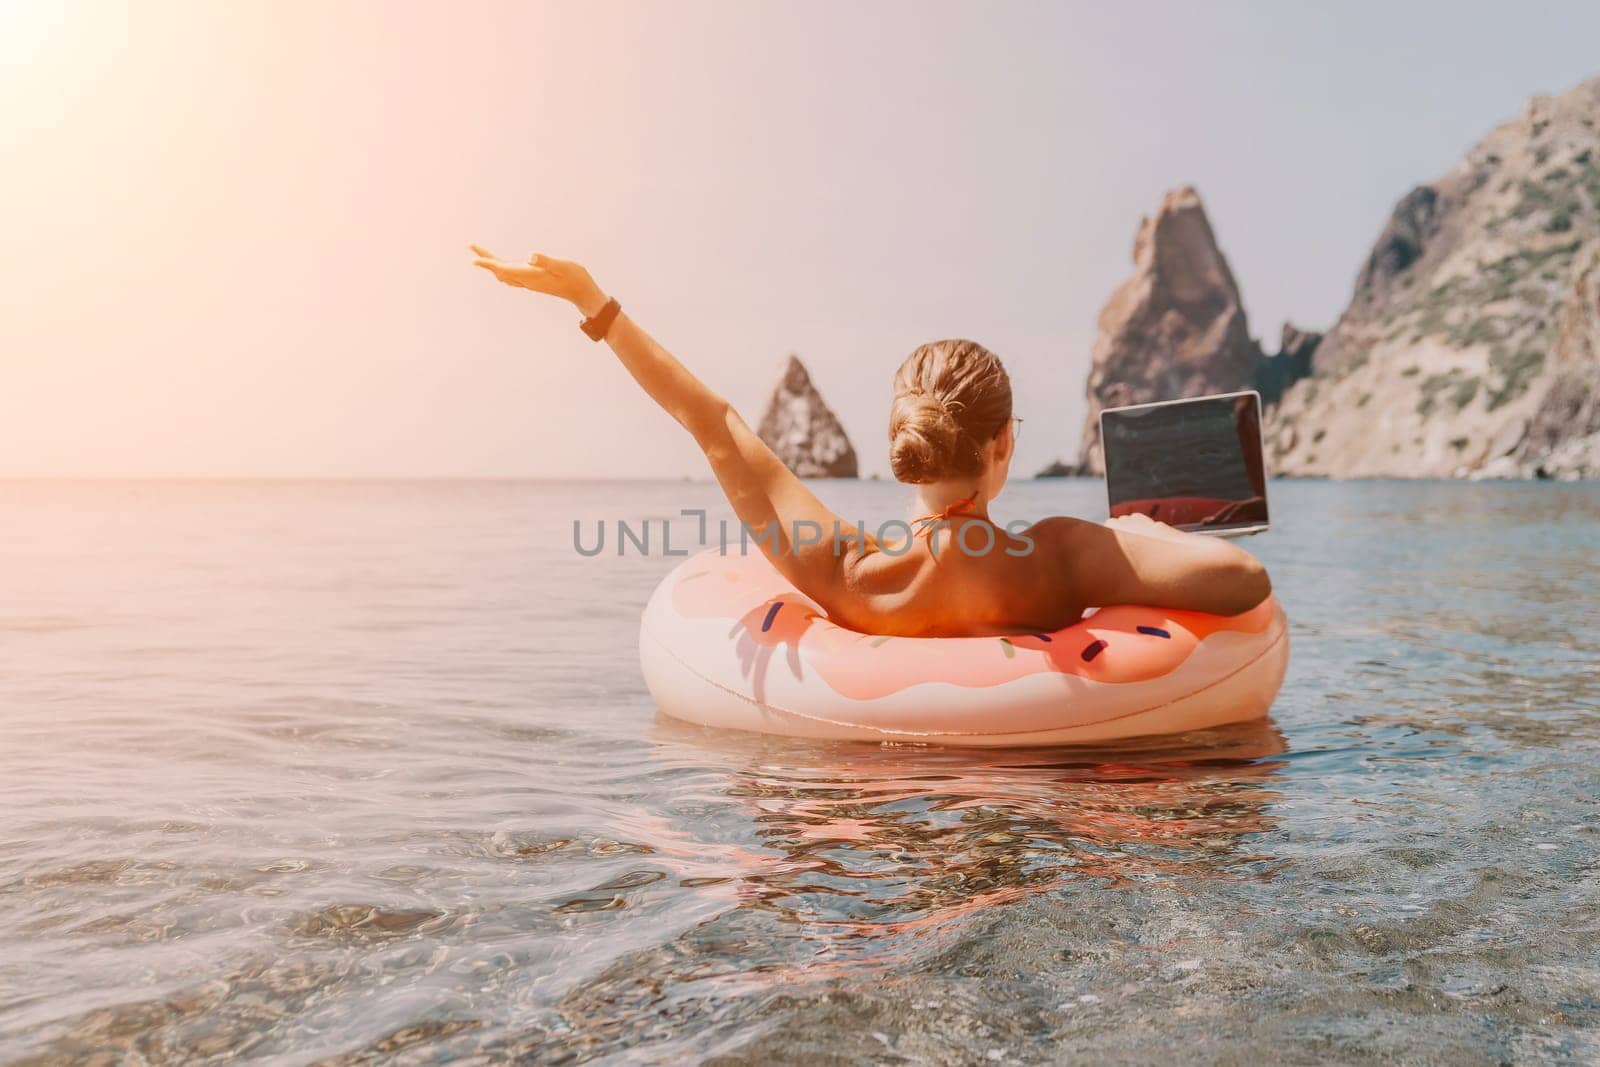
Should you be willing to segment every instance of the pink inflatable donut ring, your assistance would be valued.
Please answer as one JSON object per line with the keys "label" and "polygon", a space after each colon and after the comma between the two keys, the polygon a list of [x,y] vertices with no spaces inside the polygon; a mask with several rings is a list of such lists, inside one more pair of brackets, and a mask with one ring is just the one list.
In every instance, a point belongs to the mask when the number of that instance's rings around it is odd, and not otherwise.
{"label": "pink inflatable donut ring", "polygon": [[661,581],[643,612],[640,641],[643,676],[661,711],[675,718],[707,726],[808,738],[991,747],[1065,745],[1188,731],[1264,717],[1282,684],[1290,654],[1286,618],[1275,598],[1233,617],[1131,606],[1108,606],[1057,632],[998,637],[910,638],[859,633],[831,623],[815,603],[794,589],[762,555],[731,547],[725,556],[717,548],[688,558]]}

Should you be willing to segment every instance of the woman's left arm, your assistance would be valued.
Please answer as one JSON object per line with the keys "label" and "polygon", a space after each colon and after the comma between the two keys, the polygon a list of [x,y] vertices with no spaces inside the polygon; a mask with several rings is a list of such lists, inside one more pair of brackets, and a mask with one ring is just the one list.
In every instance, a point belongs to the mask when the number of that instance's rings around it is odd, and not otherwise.
{"label": "woman's left arm", "polygon": [[[852,607],[838,602],[846,592],[847,572],[863,552],[840,549],[835,539],[859,541],[863,533],[828,509],[749,427],[727,401],[704,384],[623,312],[618,314],[604,337],[622,364],[651,397],[691,434],[704,452],[730,504],[778,570],[831,614]],[[593,317],[607,304],[607,297],[582,265],[536,254],[525,264],[503,262],[474,244],[475,264],[492,272],[501,282],[568,300],[586,317]]]}

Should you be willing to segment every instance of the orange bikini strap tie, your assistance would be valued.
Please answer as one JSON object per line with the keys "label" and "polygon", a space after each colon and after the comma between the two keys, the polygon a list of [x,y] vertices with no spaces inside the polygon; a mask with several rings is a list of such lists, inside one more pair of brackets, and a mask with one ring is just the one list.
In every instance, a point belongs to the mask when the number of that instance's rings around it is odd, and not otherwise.
{"label": "orange bikini strap tie", "polygon": [[939,523],[949,520],[953,516],[970,512],[975,507],[976,491],[971,495],[954,501],[940,512],[917,518],[912,520],[919,525],[919,533],[932,529]]}

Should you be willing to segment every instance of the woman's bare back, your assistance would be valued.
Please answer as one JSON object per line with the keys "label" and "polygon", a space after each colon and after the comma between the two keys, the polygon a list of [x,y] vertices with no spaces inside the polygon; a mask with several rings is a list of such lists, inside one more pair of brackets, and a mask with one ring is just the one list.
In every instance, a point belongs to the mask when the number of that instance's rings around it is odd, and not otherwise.
{"label": "woman's bare back", "polygon": [[1046,519],[1013,535],[983,518],[963,518],[905,543],[872,546],[846,561],[846,595],[826,606],[832,619],[854,630],[903,636],[981,636],[1054,631],[1076,622],[1088,608],[1123,602],[1235,615],[1257,605],[1271,590],[1264,570],[1254,558],[1224,541],[1181,532],[1140,517],[1101,525],[1063,516]]}

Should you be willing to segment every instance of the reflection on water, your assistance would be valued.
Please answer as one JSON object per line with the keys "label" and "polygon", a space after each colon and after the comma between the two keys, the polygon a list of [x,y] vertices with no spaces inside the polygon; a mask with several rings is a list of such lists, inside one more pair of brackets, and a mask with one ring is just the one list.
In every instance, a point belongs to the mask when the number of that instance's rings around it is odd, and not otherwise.
{"label": "reflection on water", "polygon": [[684,727],[662,719],[654,733],[723,757],[728,783],[721,793],[753,826],[761,851],[735,847],[708,857],[687,827],[683,875],[727,880],[745,906],[762,907],[804,928],[807,939],[868,942],[863,963],[885,935],[934,933],[958,937],[960,920],[989,906],[1057,886],[1070,876],[1120,884],[1180,868],[1196,876],[1218,876],[1253,858],[1236,848],[1242,838],[1265,828],[1264,806],[1275,796],[1266,786],[1285,747],[1281,732],[1266,722],[1172,739],[1158,747],[1129,743],[1092,750],[998,750],[974,753],[915,746],[804,746]]}
{"label": "reflection on water", "polygon": [[[652,731],[661,760],[717,757],[713,766],[726,777],[718,795],[698,798],[749,824],[754,844],[706,845],[704,808],[690,826],[650,825],[654,864],[599,889],[641,888],[670,872],[680,885],[702,887],[730,908],[758,911],[772,921],[762,943],[746,943],[739,954],[674,955],[669,972],[629,962],[567,998],[566,1023],[590,1040],[627,1023],[617,1007],[631,998],[641,1009],[661,996],[666,972],[673,982],[720,986],[724,995],[750,996],[836,979],[871,983],[894,963],[965,939],[972,922],[1031,895],[1063,891],[1074,882],[1128,888],[1148,880],[1178,875],[1194,879],[1268,877],[1272,864],[1245,843],[1270,827],[1271,779],[1286,748],[1282,734],[1269,722],[1245,724],[1163,740],[1123,743],[1082,750],[947,750],[917,746],[827,746],[709,731],[660,718]],[[566,907],[602,899],[579,897]]]}
{"label": "reflection on water", "polygon": [[[1264,827],[1263,807],[1274,795],[1262,785],[1278,765],[1264,758],[1284,751],[1281,733],[1260,722],[1216,736],[1192,735],[1174,747],[1073,752],[1060,750],[969,753],[892,746],[784,753],[769,742],[712,735],[692,739],[728,758],[726,797],[753,826],[760,851],[735,847],[708,858],[687,830],[684,875],[726,880],[742,906],[768,909],[810,943],[829,943],[835,967],[874,963],[897,935],[959,937],[962,921],[988,907],[1057,887],[1069,878],[1094,878],[1113,885],[1180,869],[1196,876],[1217,876],[1252,858],[1237,851],[1238,840]],[[711,733],[661,724],[657,734]]]}
{"label": "reflection on water", "polygon": [[[634,662],[638,609],[671,559],[582,560],[569,552],[570,517],[612,516],[623,497],[651,516],[710,501],[711,487],[583,485],[30,485],[3,486],[0,726],[0,1060],[219,1060],[241,1054],[290,1062],[433,1062],[442,1057],[740,1062],[1150,1060],[1187,1052],[1206,1060],[1594,1060],[1600,1012],[1600,867],[1594,862],[1600,789],[1599,491],[1582,487],[1274,484],[1276,531],[1249,544],[1266,557],[1297,632],[1291,675],[1271,721],[1084,750],[1005,751],[820,744],[702,730],[654,716]],[[1095,510],[1096,485],[1070,482],[1018,486],[1015,513]],[[862,483],[827,488],[869,520],[896,507],[893,488]]]}

